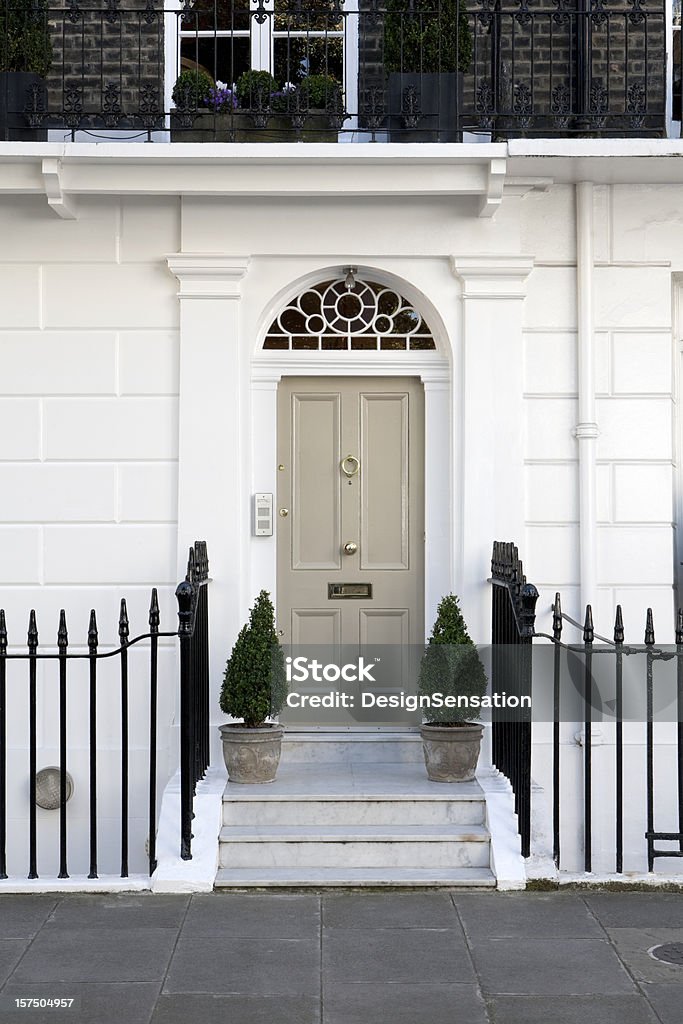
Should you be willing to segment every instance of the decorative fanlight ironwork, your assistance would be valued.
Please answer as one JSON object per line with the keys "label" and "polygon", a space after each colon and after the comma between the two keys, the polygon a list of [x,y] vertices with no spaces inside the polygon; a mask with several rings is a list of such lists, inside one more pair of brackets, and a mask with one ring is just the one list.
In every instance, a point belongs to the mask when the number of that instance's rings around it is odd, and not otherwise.
{"label": "decorative fanlight ironwork", "polygon": [[431,329],[409,301],[393,288],[359,277],[355,268],[345,268],[345,275],[315,285],[292,300],[279,314],[270,326],[263,347],[267,350],[436,350]]}

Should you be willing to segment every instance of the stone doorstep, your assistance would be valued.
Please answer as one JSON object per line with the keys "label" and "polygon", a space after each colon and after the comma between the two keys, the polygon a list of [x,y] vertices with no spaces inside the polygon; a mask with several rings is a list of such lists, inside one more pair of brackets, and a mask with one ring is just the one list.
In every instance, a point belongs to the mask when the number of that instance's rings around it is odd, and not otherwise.
{"label": "stone doorstep", "polygon": [[[346,756],[334,763],[283,760],[276,781],[266,786],[240,786],[227,784],[223,799],[224,823],[220,838],[220,867],[215,883],[216,887],[426,887],[455,886],[494,887],[496,883],[490,867],[490,836],[485,822],[485,795],[478,782],[449,785],[429,782],[421,765],[404,761],[352,760]],[[346,740],[348,747],[365,750],[388,745],[375,738],[354,739]],[[327,741],[316,738],[310,743],[324,749]]]}

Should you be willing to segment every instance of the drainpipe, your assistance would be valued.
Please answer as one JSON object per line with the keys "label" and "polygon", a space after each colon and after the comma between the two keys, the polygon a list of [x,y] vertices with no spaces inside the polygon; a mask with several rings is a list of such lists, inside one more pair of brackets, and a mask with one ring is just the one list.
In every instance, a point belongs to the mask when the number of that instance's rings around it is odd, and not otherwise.
{"label": "drainpipe", "polygon": [[576,212],[578,351],[578,420],[575,430],[578,446],[579,472],[579,524],[581,620],[587,604],[594,604],[597,596],[596,477],[596,444],[599,433],[595,413],[595,397],[593,313],[593,182],[576,183]]}

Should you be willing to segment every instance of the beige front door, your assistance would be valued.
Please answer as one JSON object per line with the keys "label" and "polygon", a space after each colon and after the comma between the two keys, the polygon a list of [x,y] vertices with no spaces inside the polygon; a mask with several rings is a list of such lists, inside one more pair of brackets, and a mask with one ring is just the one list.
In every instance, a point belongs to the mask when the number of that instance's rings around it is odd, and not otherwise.
{"label": "beige front door", "polygon": [[422,644],[424,637],[424,394],[421,381],[411,378],[283,378],[278,392],[278,456],[277,535],[278,569],[277,616],[283,644],[341,646],[391,645],[399,647]]}

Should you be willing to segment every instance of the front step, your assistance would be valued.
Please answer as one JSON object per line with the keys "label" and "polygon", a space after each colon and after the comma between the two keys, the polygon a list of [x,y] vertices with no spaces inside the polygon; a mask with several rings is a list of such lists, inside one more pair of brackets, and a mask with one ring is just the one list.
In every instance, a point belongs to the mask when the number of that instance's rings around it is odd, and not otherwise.
{"label": "front step", "polygon": [[442,826],[355,826],[245,828],[227,827],[222,830],[220,840],[220,867],[240,868],[245,867],[343,867],[349,864],[359,868],[387,866],[408,867],[424,863],[434,867],[489,867],[489,833],[481,825],[462,828]]}
{"label": "front step", "polygon": [[407,867],[388,872],[386,868],[293,868],[257,868],[220,868],[214,883],[216,888],[269,888],[286,887],[301,888],[384,887],[388,888],[407,887],[450,887],[495,888],[496,878],[488,868],[435,869],[416,867]]}
{"label": "front step", "polygon": [[220,838],[220,868],[215,884],[222,887],[314,886],[496,886],[490,867],[490,837],[485,822],[485,797],[478,782],[449,785],[427,781],[423,766],[410,763],[372,760],[356,763],[346,758],[338,763],[282,762],[274,784],[255,786],[227,784],[223,802],[223,827]]}

